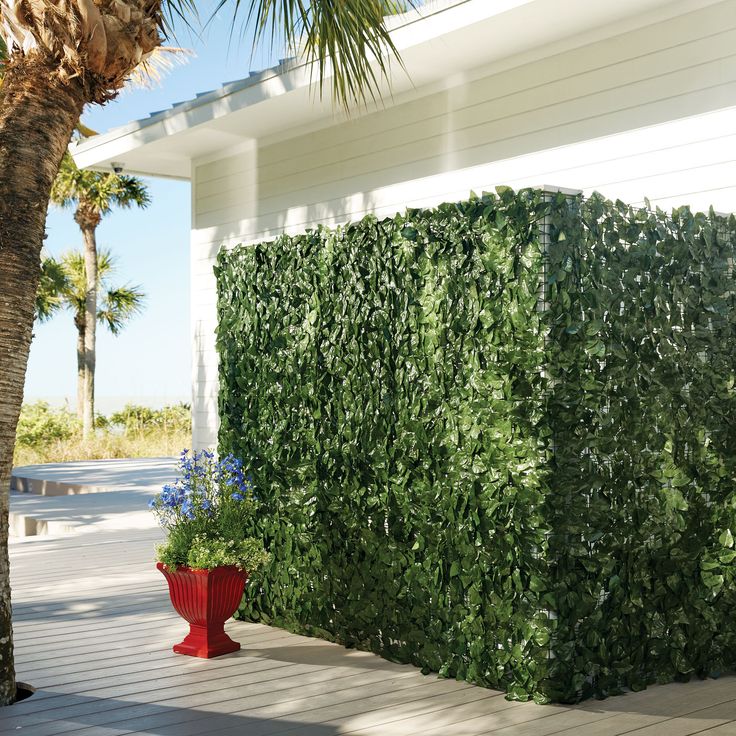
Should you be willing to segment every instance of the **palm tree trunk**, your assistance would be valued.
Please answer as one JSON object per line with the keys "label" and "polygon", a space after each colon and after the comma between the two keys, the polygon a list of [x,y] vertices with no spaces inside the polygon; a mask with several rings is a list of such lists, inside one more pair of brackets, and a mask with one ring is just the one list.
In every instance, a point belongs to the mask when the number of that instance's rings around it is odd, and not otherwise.
{"label": "palm tree trunk", "polygon": [[12,702],[16,696],[9,575],[8,538],[9,485],[17,422],[23,397],[24,382],[33,324],[35,295],[40,273],[40,252],[44,237],[46,214],[51,187],[75,125],[82,111],[84,96],[80,79],[62,83],[53,69],[39,60],[26,57],[20,66],[11,62],[7,67],[0,97],[0,251],[0,706]]}
{"label": "palm tree trunk", "polygon": [[86,384],[85,383],[85,316],[83,313],[75,314],[74,322],[78,332],[77,339],[77,381],[76,404],[76,412],[77,418],[81,421],[83,420],[84,412]]}
{"label": "palm tree trunk", "polygon": [[94,389],[96,354],[97,290],[98,272],[97,253],[95,228],[83,227],[83,232],[86,278],[85,320],[84,341],[84,386],[83,437],[88,438],[94,433]]}

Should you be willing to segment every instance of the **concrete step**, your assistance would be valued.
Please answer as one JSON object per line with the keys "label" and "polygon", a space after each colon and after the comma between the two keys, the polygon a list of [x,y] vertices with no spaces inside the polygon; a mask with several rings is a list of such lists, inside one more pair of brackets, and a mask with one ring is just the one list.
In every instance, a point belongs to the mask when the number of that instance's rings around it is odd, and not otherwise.
{"label": "concrete step", "polygon": [[147,505],[154,493],[142,491],[120,491],[118,492],[94,493],[71,496],[55,496],[49,497],[11,492],[9,518],[10,534],[16,537],[44,535],[57,535],[89,531],[156,528],[157,524]]}
{"label": "concrete step", "polygon": [[145,458],[139,459],[107,460],[30,466],[14,469],[9,518],[11,536],[17,539],[36,536],[55,536],[93,531],[154,529],[158,526],[147,504],[165,483],[173,481],[176,476],[174,458]]}
{"label": "concrete step", "polygon": [[160,490],[160,486],[175,479],[176,458],[165,457],[159,458],[113,459],[22,466],[13,468],[11,478],[11,490],[23,493],[30,493],[47,496],[77,495],[81,494],[100,493],[123,490],[152,489]]}

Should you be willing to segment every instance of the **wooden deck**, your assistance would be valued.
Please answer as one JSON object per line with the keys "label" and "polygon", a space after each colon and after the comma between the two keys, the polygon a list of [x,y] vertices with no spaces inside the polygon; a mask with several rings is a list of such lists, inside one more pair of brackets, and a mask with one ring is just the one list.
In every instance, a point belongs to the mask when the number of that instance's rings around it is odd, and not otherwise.
{"label": "wooden deck", "polygon": [[143,532],[91,533],[75,537],[27,540],[11,543],[16,625],[16,651],[19,679],[39,688],[32,698],[0,711],[0,734],[106,736],[134,733],[161,736],[236,735],[353,736],[546,736],[612,736],[629,733],[638,736],[736,736],[736,678],[664,686],[577,707],[540,706],[508,702],[497,692],[427,676],[412,667],[393,664],[374,656],[260,625],[230,621],[228,631],[244,645],[240,653],[209,661],[174,655],[169,648],[187,629],[171,608],[164,580],[152,565],[152,548],[157,532]]}

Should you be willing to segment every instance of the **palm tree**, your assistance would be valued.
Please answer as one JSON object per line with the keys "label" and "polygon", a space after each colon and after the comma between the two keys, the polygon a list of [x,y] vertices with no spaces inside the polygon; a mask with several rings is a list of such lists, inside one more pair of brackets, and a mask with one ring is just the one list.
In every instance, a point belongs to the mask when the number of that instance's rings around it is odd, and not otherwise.
{"label": "palm tree", "polygon": [[[135,205],[144,209],[151,201],[148,192],[141,179],[112,172],[106,174],[79,169],[70,156],[66,153],[51,191],[51,200],[61,207],[75,207],[74,218],[83,234],[85,270],[81,273],[86,274],[86,312],[82,334],[84,341],[84,355],[82,379],[84,388],[81,416],[83,423],[83,436],[88,437],[94,429],[94,379],[96,359],[96,338],[97,288],[99,282],[96,231],[103,217],[115,207],[129,208]],[[77,409],[79,415],[80,410],[78,402]]]}
{"label": "palm tree", "polygon": [[[197,17],[197,0],[0,0],[0,35],[8,57],[0,90],[0,325],[0,591],[0,706],[12,702],[16,694],[13,654],[7,539],[10,471],[34,316],[35,294],[40,275],[40,256],[51,189],[74,128],[86,103],[103,104],[116,96],[133,70],[171,35],[174,20]],[[305,61],[313,63],[321,90],[326,79],[327,59],[332,63],[331,88],[338,102],[346,105],[376,92],[379,79],[388,76],[389,59],[398,56],[383,19],[383,10],[397,0],[240,0],[233,0],[231,7],[254,26],[257,38],[283,39],[292,52],[298,49]],[[222,10],[227,1],[217,0],[215,13]]]}
{"label": "palm tree", "polygon": [[[85,336],[87,329],[87,280],[85,254],[80,251],[71,251],[64,254],[59,261],[51,257],[44,258],[42,265],[42,274],[36,299],[36,310],[38,321],[45,322],[63,307],[71,311],[77,332],[77,416],[82,420],[87,389],[86,382]],[[139,287],[128,285],[112,286],[110,280],[114,277],[116,262],[108,250],[100,250],[97,259],[97,290],[101,295],[97,309],[97,321],[105,325],[112,334],[117,336],[130,318],[141,311],[145,297]]]}

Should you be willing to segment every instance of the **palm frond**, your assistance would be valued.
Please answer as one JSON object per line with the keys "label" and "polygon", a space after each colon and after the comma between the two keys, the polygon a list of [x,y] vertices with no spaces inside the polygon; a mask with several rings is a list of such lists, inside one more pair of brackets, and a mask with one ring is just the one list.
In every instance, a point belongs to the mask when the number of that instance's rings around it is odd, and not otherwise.
{"label": "palm frond", "polygon": [[405,13],[409,10],[416,7],[419,3],[417,2],[410,2],[410,0],[383,0],[383,12],[384,16],[387,16]]}
{"label": "palm frond", "polygon": [[[113,275],[117,267],[117,259],[109,249],[100,249],[97,256],[98,285],[101,285],[107,282],[108,278]],[[84,269],[84,261],[82,256],[82,265]]]}
{"label": "palm frond", "polygon": [[128,320],[142,311],[145,301],[145,296],[140,287],[127,285],[112,289],[108,289],[103,296],[101,307],[98,311],[98,320],[106,325],[113,335],[118,335]]}
{"label": "palm frond", "polygon": [[[389,78],[391,60],[402,62],[384,21],[384,16],[418,6],[422,0],[217,0],[212,16],[219,13],[227,6],[232,7],[234,27],[237,17],[245,17],[244,30],[253,28],[255,45],[268,38],[272,46],[278,41],[283,41],[289,53],[297,55],[310,64],[317,79],[319,93],[323,96],[328,77],[333,96],[338,103],[347,106],[376,98],[380,91],[380,80]],[[169,24],[178,19],[186,19],[196,3],[192,0],[164,0],[164,17]]]}
{"label": "palm frond", "polygon": [[56,312],[64,306],[65,296],[69,286],[68,277],[63,264],[48,255],[42,258],[40,280],[36,295],[36,318],[41,322],[47,321]]}
{"label": "palm frond", "polygon": [[53,186],[51,194],[51,201],[58,206],[63,207],[69,207],[74,203],[78,186],[77,168],[72,158],[67,151],[64,156]]}
{"label": "palm frond", "polygon": [[160,86],[165,75],[178,65],[184,65],[195,55],[193,51],[187,48],[162,46],[155,49],[134,69],[127,85],[135,89],[151,89]]}
{"label": "palm frond", "polygon": [[[109,283],[115,275],[116,259],[108,249],[101,249],[98,254],[98,290],[102,292],[98,320],[107,326],[114,335],[118,335],[127,321],[142,310],[145,304],[145,294],[139,286],[124,285],[120,286],[113,286]],[[66,276],[66,286],[62,295],[62,302],[76,315],[83,314],[85,309],[86,283],[86,269],[83,251],[73,250],[63,254],[60,263]]]}
{"label": "palm frond", "polygon": [[[227,6],[231,6],[234,20],[238,17],[245,17],[244,31],[254,29],[254,45],[269,37],[272,44],[283,41],[289,53],[298,55],[310,64],[317,81],[320,95],[324,92],[329,77],[332,95],[343,106],[377,97],[381,79],[388,79],[392,59],[402,64],[399,53],[392,40],[384,21],[384,16],[401,12],[420,5],[422,0],[216,0],[213,16]],[[181,24],[193,30],[199,19],[197,0],[164,0],[157,16],[164,37],[176,39],[175,25]],[[0,58],[8,52],[9,40],[23,48],[34,41],[32,34],[18,25],[13,12],[15,2],[4,0],[0,5]],[[135,76],[145,84],[155,83],[170,61],[164,51],[154,62],[150,56]]]}
{"label": "palm frond", "polygon": [[[83,252],[76,250],[62,253],[61,260],[67,279],[67,287],[64,294],[64,304],[75,314],[84,313],[86,302],[86,270]],[[98,255],[98,264],[100,259]]]}
{"label": "palm frond", "polygon": [[98,135],[98,132],[90,128],[84,124],[79,120],[76,127],[77,131],[83,138],[87,138],[92,137]]}
{"label": "palm frond", "polygon": [[162,10],[160,18],[159,27],[166,38],[176,39],[176,33],[175,26],[180,23],[185,27],[193,30],[199,19],[198,5],[197,0],[165,0],[162,4]]}
{"label": "palm frond", "polygon": [[6,57],[9,56],[9,52],[15,45],[26,53],[37,44],[32,31],[19,23],[16,14],[16,7],[17,3],[13,0],[3,0],[0,4],[0,37],[2,40]]}
{"label": "palm frond", "polygon": [[[369,96],[375,100],[381,78],[389,79],[390,58],[401,59],[384,23],[385,4],[379,0],[353,0],[349,2],[336,2],[329,0],[310,0],[309,4],[301,0],[267,0],[261,3],[252,3],[257,7],[255,19],[257,42],[264,33],[283,36],[289,49],[309,62],[318,79],[320,95],[324,94],[324,86],[331,67],[331,90],[335,99],[344,105],[365,102]],[[279,4],[282,8],[281,19],[278,12]]]}
{"label": "palm frond", "polygon": [[130,175],[120,175],[112,173],[107,175],[109,186],[110,206],[114,205],[124,208],[128,208],[135,206],[141,208],[145,208],[150,204],[151,200],[147,187],[141,179]]}

